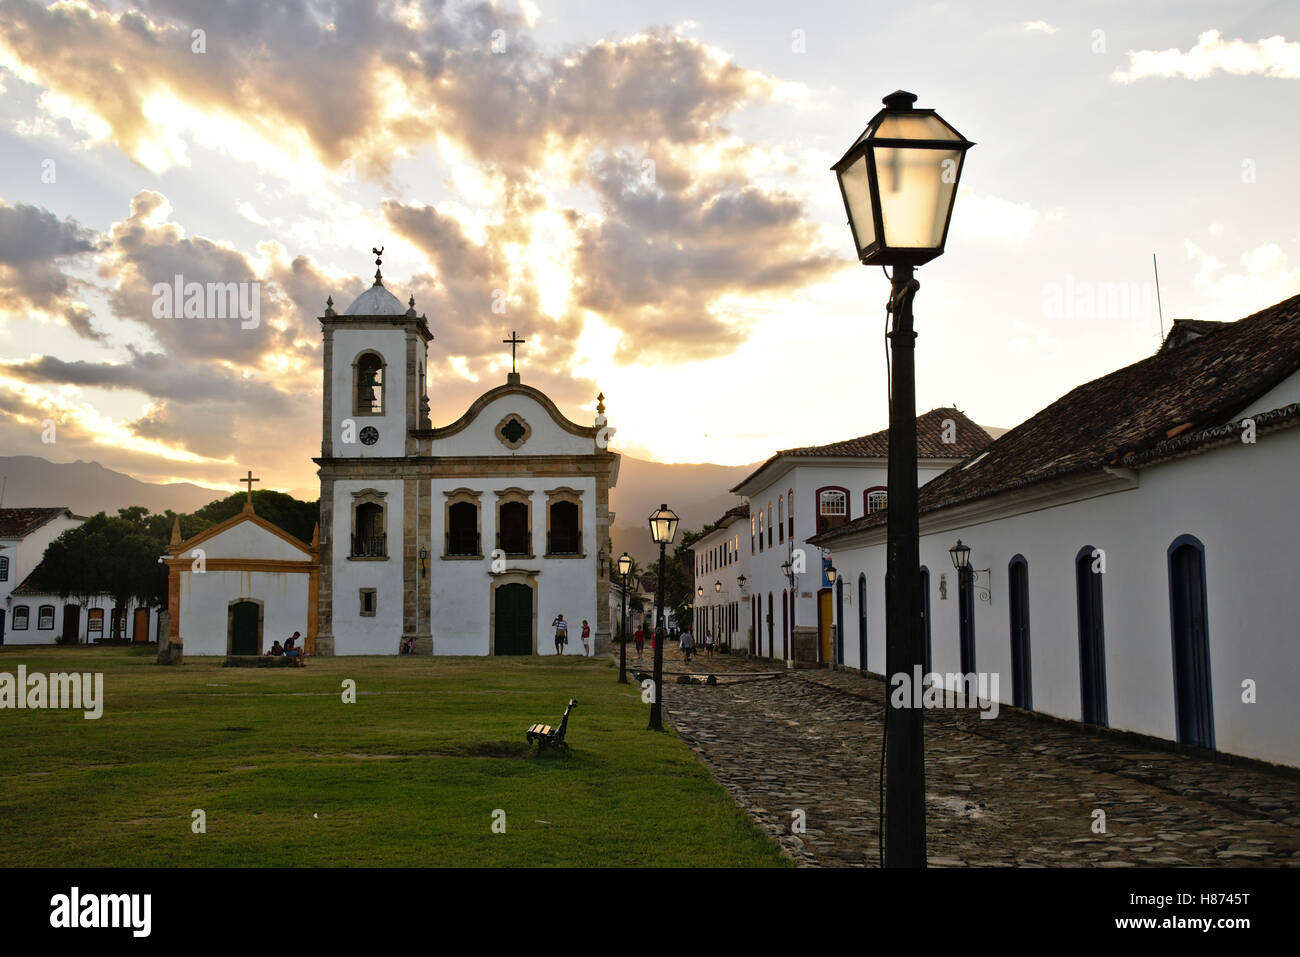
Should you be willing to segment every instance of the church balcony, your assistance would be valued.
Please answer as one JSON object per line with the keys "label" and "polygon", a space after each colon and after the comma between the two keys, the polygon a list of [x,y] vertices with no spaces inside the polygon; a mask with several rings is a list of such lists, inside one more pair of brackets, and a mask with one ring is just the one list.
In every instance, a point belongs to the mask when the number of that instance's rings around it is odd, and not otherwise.
{"label": "church balcony", "polygon": [[547,557],[582,557],[583,553],[581,533],[565,532],[567,533],[547,532]]}
{"label": "church balcony", "polygon": [[482,558],[479,532],[472,530],[454,530],[445,534],[445,546],[444,557],[465,557]]}
{"label": "church balcony", "polygon": [[376,535],[367,536],[355,534],[351,535],[352,543],[351,557],[362,558],[387,558],[386,543],[386,534],[381,533]]}
{"label": "church balcony", "polygon": [[531,532],[526,531],[522,532],[507,533],[503,536],[499,531],[496,535],[496,548],[502,551],[506,556],[531,556]]}

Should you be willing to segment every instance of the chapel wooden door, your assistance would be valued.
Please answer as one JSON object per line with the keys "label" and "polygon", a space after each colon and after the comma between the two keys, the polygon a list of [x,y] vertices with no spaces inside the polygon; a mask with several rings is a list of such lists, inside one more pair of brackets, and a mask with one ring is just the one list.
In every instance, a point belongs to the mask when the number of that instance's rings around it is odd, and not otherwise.
{"label": "chapel wooden door", "polygon": [[246,601],[235,603],[232,612],[232,627],[230,655],[258,655],[260,651],[260,610],[257,604]]}
{"label": "chapel wooden door", "polygon": [[532,587],[521,583],[511,583],[498,586],[495,592],[495,620],[494,651],[495,655],[529,655],[533,653],[532,640]]}

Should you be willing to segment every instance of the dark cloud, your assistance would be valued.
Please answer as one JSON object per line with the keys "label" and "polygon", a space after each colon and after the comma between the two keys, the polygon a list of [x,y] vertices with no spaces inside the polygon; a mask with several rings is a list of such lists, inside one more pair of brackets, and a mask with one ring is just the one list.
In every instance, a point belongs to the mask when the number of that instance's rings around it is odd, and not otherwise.
{"label": "dark cloud", "polygon": [[0,203],[0,300],[7,312],[18,313],[28,309],[63,318],[71,328],[84,338],[100,341],[103,335],[92,327],[90,309],[76,299],[80,284],[66,274],[66,267],[96,249],[94,233],[72,219],[61,219],[48,210],[21,203],[11,206]]}

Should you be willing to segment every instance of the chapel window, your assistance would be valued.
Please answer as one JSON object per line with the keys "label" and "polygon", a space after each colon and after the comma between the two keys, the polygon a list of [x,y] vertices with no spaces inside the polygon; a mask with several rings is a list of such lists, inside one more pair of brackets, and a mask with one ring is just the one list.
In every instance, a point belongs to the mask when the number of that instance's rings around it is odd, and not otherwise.
{"label": "chapel window", "polygon": [[446,554],[454,556],[476,556],[480,554],[478,504],[472,501],[458,501],[448,507],[448,522],[446,546]]}
{"label": "chapel window", "polygon": [[498,515],[497,547],[508,555],[531,555],[531,539],[528,503],[521,501],[506,501],[499,506]]}
{"label": "chapel window", "polygon": [[570,501],[556,501],[549,505],[550,515],[547,554],[580,554],[582,550],[578,503]]}
{"label": "chapel window", "polygon": [[848,520],[847,490],[839,488],[818,490],[818,505],[817,532],[821,533],[845,524]]}

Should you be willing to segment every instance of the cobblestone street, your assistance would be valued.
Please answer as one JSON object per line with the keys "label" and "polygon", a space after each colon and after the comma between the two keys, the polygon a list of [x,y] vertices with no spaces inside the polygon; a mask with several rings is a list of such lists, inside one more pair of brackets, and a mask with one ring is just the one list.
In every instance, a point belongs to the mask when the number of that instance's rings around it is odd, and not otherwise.
{"label": "cobblestone street", "polygon": [[[977,711],[929,710],[926,714],[927,849],[930,866],[1226,866],[1295,865],[1300,863],[1300,780],[1287,774],[1227,764],[1138,744],[1003,708],[996,720],[980,720]],[[675,684],[675,677],[664,678],[667,719],[741,805],[800,863],[815,866],[877,866],[884,683],[848,672],[798,671],[773,679],[722,680],[717,686]],[[774,671],[781,663],[722,657],[691,662],[690,671]],[[1106,834],[1092,832],[1095,809],[1104,810]],[[806,832],[791,833],[796,809],[806,814]],[[671,648],[665,670],[687,670]],[[652,666],[648,651],[638,668]]]}

